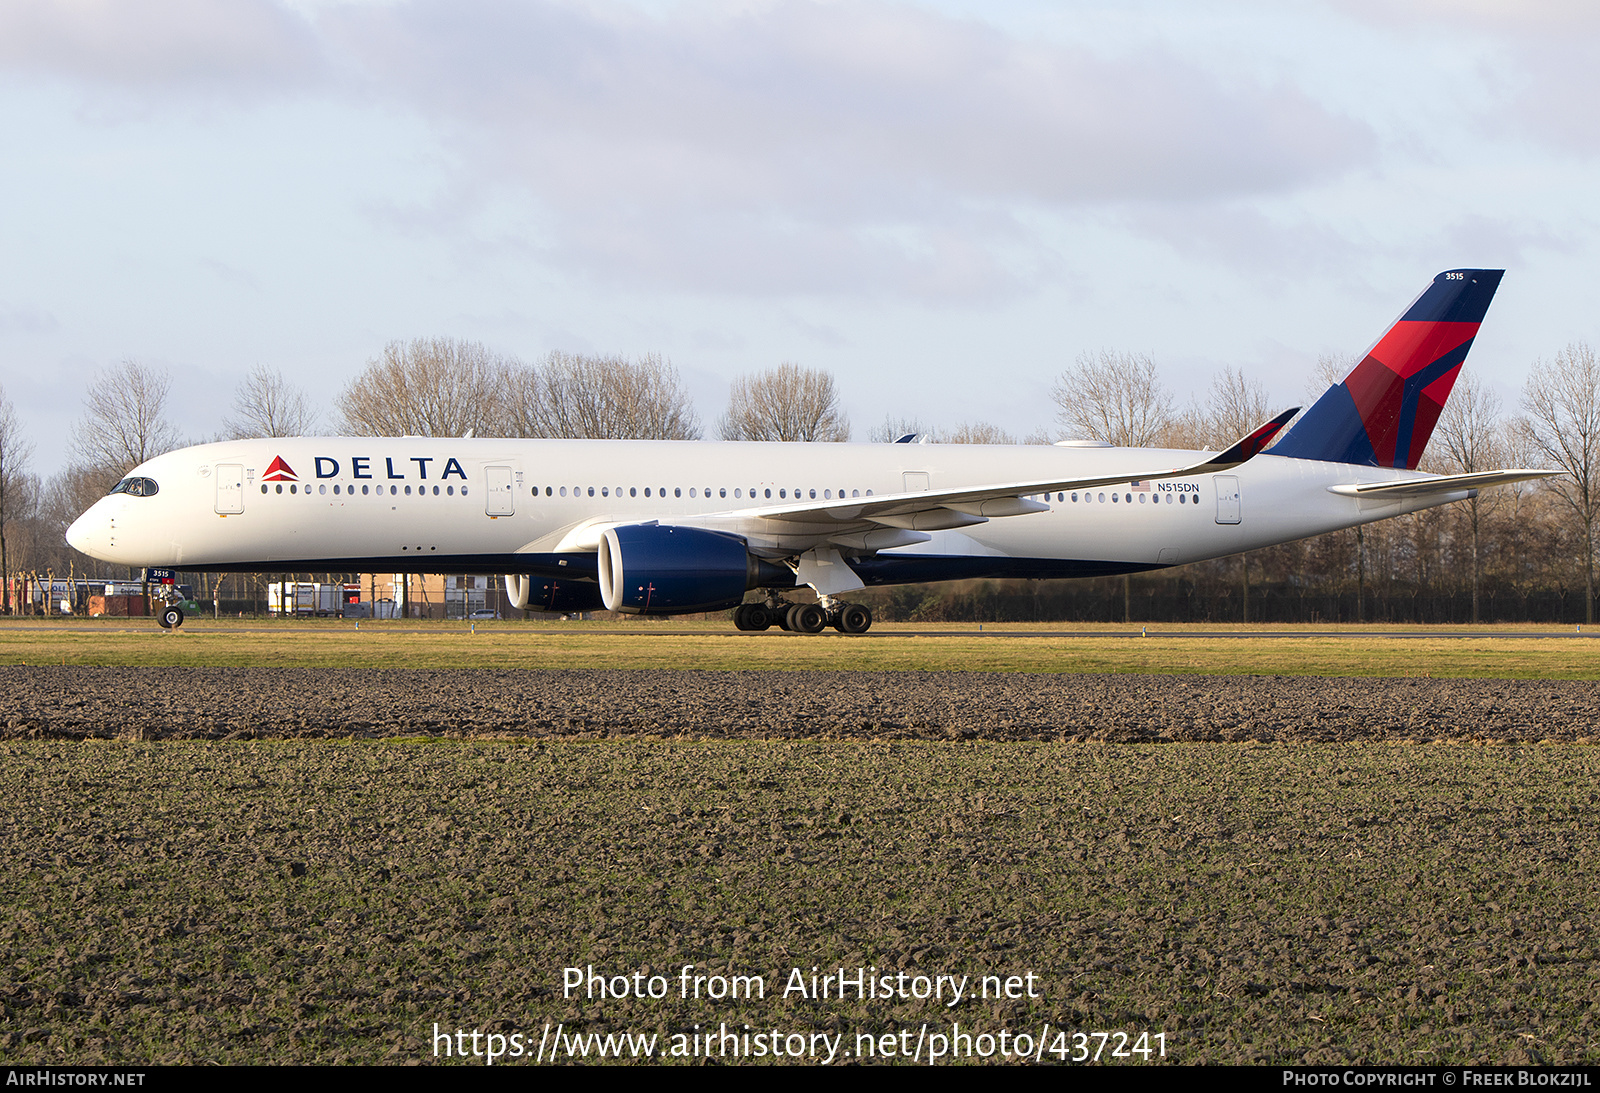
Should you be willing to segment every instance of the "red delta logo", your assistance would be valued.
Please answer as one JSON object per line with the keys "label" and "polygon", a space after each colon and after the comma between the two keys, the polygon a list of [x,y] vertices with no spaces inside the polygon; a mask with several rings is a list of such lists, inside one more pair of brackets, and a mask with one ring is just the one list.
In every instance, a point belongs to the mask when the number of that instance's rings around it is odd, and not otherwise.
{"label": "red delta logo", "polygon": [[298,477],[291,467],[280,457],[275,457],[262,478],[262,481],[297,481]]}

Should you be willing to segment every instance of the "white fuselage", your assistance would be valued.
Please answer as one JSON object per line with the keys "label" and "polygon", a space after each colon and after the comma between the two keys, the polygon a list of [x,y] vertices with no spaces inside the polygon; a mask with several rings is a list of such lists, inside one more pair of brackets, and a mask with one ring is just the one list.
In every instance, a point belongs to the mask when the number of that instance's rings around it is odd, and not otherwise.
{"label": "white fuselage", "polygon": [[[72,545],[97,558],[130,566],[273,571],[358,568],[400,572],[514,571],[507,557],[531,554],[529,571],[539,571],[552,556],[592,554],[605,527],[647,522],[713,529],[743,537],[754,555],[783,560],[833,543],[846,558],[977,558],[1034,560],[1067,563],[1041,576],[1073,576],[1175,565],[1294,540],[1467,497],[1468,491],[1374,500],[1330,493],[1333,486],[1427,478],[1415,472],[1261,455],[1227,472],[1028,496],[1049,509],[939,530],[936,521],[909,525],[931,529],[921,536],[848,521],[847,514],[775,519],[763,514],[788,504],[1002,483],[1062,481],[1103,475],[1152,473],[1205,458],[1194,452],[1100,447],[607,441],[312,437],[210,443],[158,456],[129,473],[156,483],[150,495],[113,494],[98,501],[68,532]],[[1071,564],[1095,563],[1081,574]]]}

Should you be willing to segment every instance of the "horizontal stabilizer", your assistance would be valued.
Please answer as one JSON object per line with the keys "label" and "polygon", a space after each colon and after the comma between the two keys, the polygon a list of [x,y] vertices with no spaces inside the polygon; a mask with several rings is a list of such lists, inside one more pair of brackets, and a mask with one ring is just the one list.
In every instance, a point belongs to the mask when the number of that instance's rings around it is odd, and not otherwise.
{"label": "horizontal stabilizer", "polygon": [[1395,497],[1400,498],[1478,489],[1549,477],[1562,473],[1557,471],[1524,469],[1503,470],[1423,478],[1381,483],[1336,485],[1328,488],[1330,492],[1341,495],[1365,498]]}

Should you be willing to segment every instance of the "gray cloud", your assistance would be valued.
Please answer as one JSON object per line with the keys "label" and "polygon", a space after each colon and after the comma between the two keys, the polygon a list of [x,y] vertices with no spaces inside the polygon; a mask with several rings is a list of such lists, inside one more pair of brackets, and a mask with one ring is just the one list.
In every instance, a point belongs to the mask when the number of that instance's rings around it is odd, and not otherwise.
{"label": "gray cloud", "polygon": [[586,7],[547,0],[427,0],[320,7],[304,18],[279,0],[10,0],[0,10],[0,67],[50,72],[92,85],[207,94],[317,91],[426,118],[453,159],[447,186],[427,203],[381,214],[458,238],[474,210],[509,191],[535,207],[522,241],[498,240],[608,283],[737,292],[905,295],[939,301],[993,299],[1022,293],[1059,273],[1062,263],[1024,223],[1033,213],[1163,203],[1226,202],[1319,184],[1375,159],[1376,141],[1366,126],[1328,111],[1293,86],[1227,82],[1167,48],[1152,44],[1110,55],[1076,45],[1024,40],[988,25],[902,5],[778,0],[730,9],[687,5],[657,17],[619,6]]}
{"label": "gray cloud", "polygon": [[197,84],[232,90],[264,85],[293,86],[316,76],[324,65],[313,28],[281,3],[269,0],[78,0],[69,4],[50,0],[8,0],[0,6],[0,68],[50,73],[90,82],[160,90]]}
{"label": "gray cloud", "polygon": [[692,9],[665,19],[552,5],[417,0],[401,5],[342,9],[323,23],[375,87],[435,121],[470,170],[522,187],[552,211],[550,248],[592,274],[634,282],[762,292],[890,291],[937,299],[998,297],[1017,291],[1055,263],[1028,236],[1012,210],[1182,198],[1186,201],[1285,191],[1336,175],[1373,157],[1376,145],[1366,127],[1329,113],[1292,87],[1227,86],[1176,55],[1154,48],[1111,59],[1080,48],[1020,41],[990,27],[899,6],[782,2],[730,14]]}
{"label": "gray cloud", "polygon": [[1371,259],[1371,243],[1358,243],[1328,227],[1303,220],[1277,220],[1245,201],[1187,205],[1168,204],[1144,206],[1130,211],[1121,220],[1132,230],[1165,243],[1177,253],[1203,263],[1256,271],[1273,279],[1304,279],[1308,274],[1329,275]]}
{"label": "gray cloud", "polygon": [[545,188],[583,194],[647,186],[676,200],[775,197],[899,210],[925,185],[977,196],[1049,202],[1254,193],[1325,177],[1371,154],[1371,140],[1363,126],[1331,115],[1292,88],[1227,87],[1179,57],[1155,49],[1111,60],[1083,49],[1025,43],[987,27],[907,8],[789,1],[735,15],[603,18],[548,3],[414,1],[403,5],[345,9],[331,23],[374,82],[409,99],[418,110],[484,129],[510,161],[540,172]]}
{"label": "gray cloud", "polygon": [[1474,74],[1488,93],[1477,110],[1481,128],[1499,138],[1533,138],[1552,148],[1588,155],[1600,154],[1600,120],[1593,105],[1600,96],[1600,6],[1587,0],[1398,0],[1328,0],[1334,8],[1375,25],[1409,34],[1446,35],[1459,39],[1475,39],[1485,59]]}

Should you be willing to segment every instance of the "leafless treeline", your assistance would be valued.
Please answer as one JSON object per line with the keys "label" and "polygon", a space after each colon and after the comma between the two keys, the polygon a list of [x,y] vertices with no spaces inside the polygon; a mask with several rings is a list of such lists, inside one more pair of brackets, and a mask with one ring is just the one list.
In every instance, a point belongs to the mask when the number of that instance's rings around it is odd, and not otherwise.
{"label": "leafless treeline", "polygon": [[351,435],[492,436],[503,437],[621,439],[698,439],[700,424],[675,368],[657,355],[630,361],[624,358],[553,353],[539,366],[494,353],[479,343],[447,339],[421,339],[389,344],[337,397],[335,431]]}
{"label": "leafless treeline", "polygon": [[[1509,413],[1468,374],[1459,381],[1434,434],[1423,469],[1442,473],[1540,465],[1565,472],[1559,479],[1487,491],[1474,500],[1354,530],[1126,582],[1075,582],[1044,591],[1035,584],[901,590],[885,602],[895,614],[926,617],[1183,617],[1225,619],[1593,619],[1596,521],[1600,513],[1600,361],[1579,342],[1534,367],[1518,413]],[[464,340],[422,339],[391,343],[347,385],[330,408],[328,430],[358,435],[398,435],[698,439],[703,428],[677,370],[663,358],[554,354],[532,366]],[[136,464],[180,443],[167,406],[170,385],[166,372],[130,361],[103,373],[87,391],[67,470],[44,483],[27,471],[31,453],[4,393],[0,390],[0,572],[100,572],[100,565],[69,550],[61,537],[68,524]],[[1075,437],[1122,445],[1215,449],[1230,443],[1278,410],[1260,385],[1232,368],[1217,375],[1203,399],[1180,408],[1149,357],[1105,352],[1082,355],[1055,383],[1056,429],[1036,431],[1025,444]],[[840,441],[851,435],[834,377],[788,363],[737,379],[716,431],[722,439]],[[227,437],[303,435],[323,427],[313,403],[277,371],[259,366],[241,384],[224,428]],[[889,415],[868,437],[885,442],[910,431],[947,443],[1016,443],[1014,435],[983,421],[936,429]],[[1311,402],[1355,362],[1322,360],[1304,401]]]}

